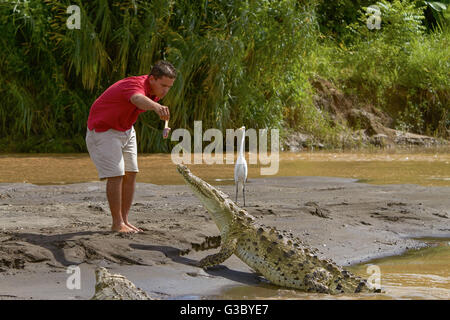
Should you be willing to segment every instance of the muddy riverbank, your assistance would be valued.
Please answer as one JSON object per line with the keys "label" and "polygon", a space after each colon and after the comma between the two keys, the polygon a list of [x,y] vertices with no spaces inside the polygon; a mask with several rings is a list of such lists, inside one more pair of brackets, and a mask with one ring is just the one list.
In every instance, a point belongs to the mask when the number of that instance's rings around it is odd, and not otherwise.
{"label": "muddy riverbank", "polygon": [[[170,298],[211,295],[230,285],[257,284],[262,280],[234,256],[217,268],[206,272],[193,266],[194,262],[217,249],[196,251],[204,241],[218,235],[218,231],[208,213],[185,185],[171,185],[163,186],[145,183],[138,183],[130,221],[145,230],[142,234],[125,235],[109,232],[111,220],[105,196],[105,185],[102,181],[78,184],[41,186],[19,183],[0,183],[0,298],[25,299],[88,299],[94,294],[94,267],[101,265],[123,274],[155,298]],[[329,257],[344,266],[383,256],[399,254],[410,248],[421,248],[424,243],[412,237],[450,237],[449,187],[427,187],[410,184],[396,185],[374,185],[359,183],[354,179],[301,176],[250,179],[247,188],[247,211],[268,225],[290,231],[311,246],[319,249],[319,255]],[[68,290],[66,267],[78,264],[81,268],[81,290]],[[234,185],[221,185],[220,189],[234,198]]]}

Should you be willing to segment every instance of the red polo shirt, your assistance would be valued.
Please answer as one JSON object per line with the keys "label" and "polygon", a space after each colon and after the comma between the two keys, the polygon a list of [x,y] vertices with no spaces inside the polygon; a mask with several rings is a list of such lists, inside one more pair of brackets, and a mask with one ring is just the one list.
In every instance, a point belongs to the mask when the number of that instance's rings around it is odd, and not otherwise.
{"label": "red polo shirt", "polygon": [[148,79],[149,75],[142,75],[125,78],[113,84],[101,95],[96,100],[92,105],[90,111],[87,124],[89,130],[95,129],[96,132],[103,132],[112,129],[123,131],[129,130],[137,120],[139,114],[146,111],[139,108],[130,102],[130,98],[135,94],[143,94],[156,102],[160,99],[155,96],[150,96],[150,89]]}

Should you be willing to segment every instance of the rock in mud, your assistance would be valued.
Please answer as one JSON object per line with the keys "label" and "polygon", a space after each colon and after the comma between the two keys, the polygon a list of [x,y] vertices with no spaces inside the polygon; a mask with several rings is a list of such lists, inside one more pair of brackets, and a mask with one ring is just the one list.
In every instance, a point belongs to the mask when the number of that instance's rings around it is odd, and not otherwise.
{"label": "rock in mud", "polygon": [[148,294],[139,288],[138,288],[130,281],[125,277],[121,275],[117,274],[112,274],[108,272],[105,268],[100,267],[95,270],[96,276],[96,280],[95,293],[91,300],[153,300]]}

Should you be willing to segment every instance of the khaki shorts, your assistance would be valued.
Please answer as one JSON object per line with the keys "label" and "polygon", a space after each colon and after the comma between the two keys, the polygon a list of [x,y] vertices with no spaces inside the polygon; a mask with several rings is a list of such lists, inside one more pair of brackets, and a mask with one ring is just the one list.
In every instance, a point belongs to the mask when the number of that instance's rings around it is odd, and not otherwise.
{"label": "khaki shorts", "polygon": [[135,131],[133,127],[132,128],[124,132],[111,129],[104,132],[95,132],[95,130],[87,130],[86,141],[88,152],[98,171],[99,177],[101,180],[109,177],[124,176],[125,171],[132,172],[138,172],[137,155],[137,147]]}

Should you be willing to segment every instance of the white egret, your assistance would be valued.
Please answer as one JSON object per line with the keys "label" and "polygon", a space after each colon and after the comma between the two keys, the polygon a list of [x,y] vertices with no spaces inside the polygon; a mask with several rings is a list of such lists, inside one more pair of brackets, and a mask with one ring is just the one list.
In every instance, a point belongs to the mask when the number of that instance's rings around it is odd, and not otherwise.
{"label": "white egret", "polygon": [[238,129],[238,133],[242,134],[238,157],[235,165],[234,176],[236,188],[236,202],[237,202],[239,187],[239,183],[241,183],[243,192],[243,201],[245,207],[245,183],[247,179],[247,175],[248,171],[247,164],[244,154],[245,142],[245,126]]}

